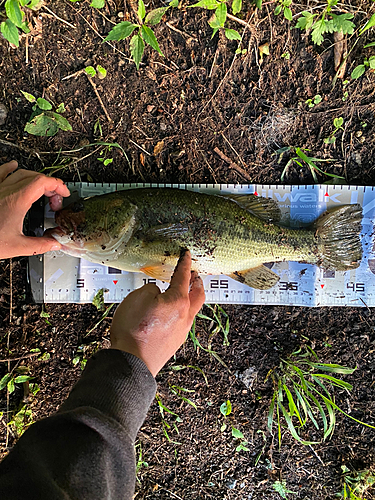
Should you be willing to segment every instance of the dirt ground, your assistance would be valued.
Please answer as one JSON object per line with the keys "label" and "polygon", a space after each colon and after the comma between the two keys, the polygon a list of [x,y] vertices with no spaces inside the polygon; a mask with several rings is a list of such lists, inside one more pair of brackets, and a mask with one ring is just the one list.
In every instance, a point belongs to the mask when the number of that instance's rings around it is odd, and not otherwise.
{"label": "dirt ground", "polygon": [[[242,16],[248,26],[231,21],[229,26],[242,32],[246,54],[235,55],[237,41],[229,41],[220,33],[211,39],[210,10],[181,8],[170,10],[155,30],[164,58],[148,47],[138,72],[129,57],[129,42],[100,43],[117,21],[135,18],[130,4],[110,1],[101,12],[89,7],[89,3],[58,0],[41,8],[30,20],[36,29],[16,49],[0,38],[0,101],[9,111],[0,129],[0,163],[16,158],[23,168],[51,173],[70,181],[107,182],[253,183],[278,184],[292,153],[287,151],[281,158],[274,151],[285,146],[309,148],[313,157],[332,160],[318,165],[329,173],[344,177],[347,184],[374,185],[374,72],[368,71],[359,80],[350,80],[351,70],[372,52],[362,46],[371,41],[371,30],[348,56],[345,78],[332,85],[335,74],[333,35],[326,35],[322,46],[314,46],[310,37],[281,16],[274,16],[275,3],[267,2],[260,11],[246,1]],[[164,412],[168,441],[158,402],[154,402],[137,440],[139,464],[136,499],[281,499],[273,487],[275,481],[285,480],[289,492],[285,498],[326,500],[335,498],[343,486],[343,465],[353,474],[375,467],[374,431],[338,414],[333,438],[312,447],[299,444],[284,430],[280,450],[277,437],[267,430],[267,417],[272,395],[272,381],[265,376],[301,344],[313,347],[322,361],[356,367],[356,372],[343,378],[354,386],[350,394],[337,390],[335,401],[356,418],[375,425],[374,371],[375,367],[375,322],[372,308],[224,307],[230,318],[229,345],[224,345],[221,332],[212,337],[212,347],[226,366],[189,340],[158,376],[158,400],[180,418]],[[16,426],[8,424],[22,407],[33,412],[23,418],[28,422],[52,414],[59,406],[80,374],[82,362],[96,349],[109,346],[109,325],[112,312],[87,336],[87,332],[103,317],[93,305],[34,305],[26,279],[27,258],[0,261],[0,376],[23,367],[41,389],[35,396],[25,394],[21,383],[11,395],[0,391],[0,449],[2,456],[17,442]],[[23,131],[32,111],[21,90],[59,105],[63,101],[73,132],[60,132],[54,137],[35,137]],[[293,164],[288,168],[283,182],[290,184],[313,184],[310,168]],[[344,12],[351,11],[358,26],[374,12],[373,1],[340,4]],[[109,71],[105,80],[94,80],[97,92],[84,73],[75,74],[87,66],[100,64]],[[197,337],[205,348],[215,325],[200,318],[197,322]],[[232,437],[229,423],[242,431],[250,451],[236,451],[238,441]],[[226,431],[220,432],[224,419],[219,406],[228,399],[233,406]],[[333,118],[345,119],[334,144],[323,143],[333,131]],[[256,377],[248,388],[240,378],[244,371],[253,367]],[[293,15],[316,6],[317,2],[292,4]],[[179,393],[193,402],[195,407],[173,393],[173,385],[192,391]],[[268,42],[270,53],[260,60],[259,48]],[[321,102],[310,108],[305,101],[321,94]],[[122,149],[95,144],[99,141],[119,144]],[[364,498],[375,499],[375,491],[369,487]],[[156,2],[148,5],[148,10],[163,5]],[[354,45],[355,36],[348,39],[348,49]],[[114,159],[106,165],[97,158]],[[330,178],[319,174],[320,183]]]}

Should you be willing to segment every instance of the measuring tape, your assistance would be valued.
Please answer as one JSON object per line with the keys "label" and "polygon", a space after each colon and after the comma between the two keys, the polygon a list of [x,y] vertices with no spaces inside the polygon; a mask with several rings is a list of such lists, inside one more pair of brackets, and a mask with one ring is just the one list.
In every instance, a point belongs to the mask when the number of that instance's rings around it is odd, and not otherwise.
{"label": "measuring tape", "polygon": [[[280,186],[272,185],[190,184],[149,184],[145,183],[127,184],[67,183],[73,196],[87,197],[125,189],[173,187],[211,194],[253,194],[275,200],[280,208],[284,224],[287,220],[290,227],[298,227],[312,222],[328,209],[339,205],[359,203],[363,208],[362,234],[363,258],[358,269],[343,272],[325,271],[313,265],[293,262],[274,263],[271,269],[280,276],[280,281],[270,290],[255,290],[226,276],[205,276],[204,283],[207,303],[232,304],[322,306],[375,306],[375,255],[373,247],[373,222],[375,215],[375,187],[330,185]],[[101,288],[105,290],[105,302],[120,302],[129,293],[147,283],[155,283],[164,292],[169,285],[140,273],[130,273],[96,264],[58,252],[50,252],[42,256],[29,257],[29,278],[35,302],[43,303],[90,303]],[[31,231],[37,235],[43,234],[44,229],[54,226],[54,213],[50,211],[49,204],[45,201],[39,203],[31,212]]]}

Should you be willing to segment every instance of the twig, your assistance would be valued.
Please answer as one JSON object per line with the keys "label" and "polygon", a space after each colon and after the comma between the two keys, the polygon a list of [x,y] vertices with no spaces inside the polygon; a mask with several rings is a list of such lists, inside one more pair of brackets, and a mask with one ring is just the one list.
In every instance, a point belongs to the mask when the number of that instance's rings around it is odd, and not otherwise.
{"label": "twig", "polygon": [[[186,36],[187,38],[195,41],[198,42],[198,39],[176,28],[175,26],[168,22],[164,23],[172,30],[182,35],[182,36]],[[227,17],[229,17],[228,14]]]}
{"label": "twig", "polygon": [[245,26],[246,28],[248,25],[248,23],[247,22],[232,15],[228,13],[227,14],[227,18],[228,18],[241,24]]}
{"label": "twig", "polygon": [[8,141],[1,139],[0,140],[0,144],[5,145],[3,146],[13,147],[22,151],[24,151],[31,154],[35,154],[37,157],[37,153],[34,151],[26,147],[23,147],[9,141]]}
{"label": "twig", "polygon": [[46,10],[58,20],[63,23],[74,29],[76,29],[76,26],[72,25],[72,24],[56,15],[56,14],[45,5],[43,5],[43,8]]}
{"label": "twig", "polygon": [[146,154],[149,156],[153,156],[152,155],[138,144],[134,141],[130,139],[128,140],[132,143]]}
{"label": "twig", "polygon": [[71,78],[77,77],[84,72],[84,69],[83,69],[76,71],[76,72],[65,77],[60,80],[62,81],[67,80]]}
{"label": "twig", "polygon": [[108,112],[100,96],[95,83],[89,75],[85,72],[89,81],[92,86],[97,97],[104,112],[106,116],[108,121],[111,123],[113,123],[113,121]]}
{"label": "twig", "polygon": [[[17,361],[23,359],[29,358],[40,355],[40,352],[36,353],[30,353],[23,356],[14,358],[0,359],[0,362],[6,362]],[[9,366],[8,369],[9,371]]]}
{"label": "twig", "polygon": [[230,147],[232,150],[236,155],[244,167],[246,167],[245,163],[244,162],[238,153],[234,148],[230,142],[225,136],[224,133],[221,133],[222,136],[227,143]]}
{"label": "twig", "polygon": [[312,451],[313,453],[325,468],[326,465],[319,456],[310,444],[309,447]]}
{"label": "twig", "polygon": [[252,181],[251,177],[249,176],[245,170],[235,163],[228,157],[223,153],[216,147],[215,146],[214,151],[227,163],[228,163],[229,168],[234,170],[238,173],[245,179],[249,182],[251,183]]}

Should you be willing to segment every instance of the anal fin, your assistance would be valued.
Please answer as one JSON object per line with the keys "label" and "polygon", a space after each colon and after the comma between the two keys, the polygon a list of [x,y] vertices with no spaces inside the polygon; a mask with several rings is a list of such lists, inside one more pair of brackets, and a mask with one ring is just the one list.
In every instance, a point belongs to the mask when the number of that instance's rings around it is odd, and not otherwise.
{"label": "anal fin", "polygon": [[247,270],[237,271],[231,274],[230,277],[241,283],[243,283],[251,287],[256,289],[265,290],[273,287],[279,281],[280,277],[275,273],[271,270],[263,265],[261,265]]}

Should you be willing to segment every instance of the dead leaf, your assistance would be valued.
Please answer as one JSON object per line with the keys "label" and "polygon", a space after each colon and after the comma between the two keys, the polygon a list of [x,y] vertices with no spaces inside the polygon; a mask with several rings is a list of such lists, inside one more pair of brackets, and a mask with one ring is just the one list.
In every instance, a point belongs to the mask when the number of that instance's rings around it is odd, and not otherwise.
{"label": "dead leaf", "polygon": [[159,154],[163,151],[164,147],[164,142],[163,140],[159,142],[158,142],[154,148],[154,154],[155,156]]}
{"label": "dead leaf", "polygon": [[258,47],[259,52],[260,56],[260,63],[261,65],[263,61],[263,57],[264,55],[268,55],[270,54],[269,49],[269,42],[266,42],[266,43]]}
{"label": "dead leaf", "polygon": [[347,44],[347,37],[341,32],[334,32],[334,68],[337,73],[337,78],[343,79],[345,74],[346,68]]}
{"label": "dead leaf", "polygon": [[145,157],[143,153],[140,153],[140,160],[143,167],[145,164]]}

